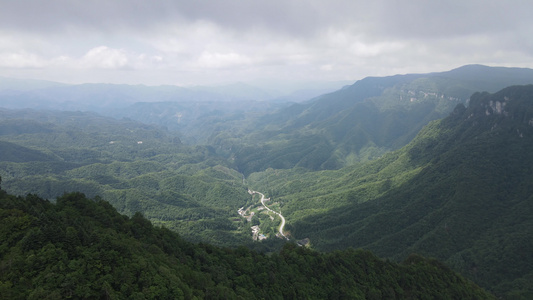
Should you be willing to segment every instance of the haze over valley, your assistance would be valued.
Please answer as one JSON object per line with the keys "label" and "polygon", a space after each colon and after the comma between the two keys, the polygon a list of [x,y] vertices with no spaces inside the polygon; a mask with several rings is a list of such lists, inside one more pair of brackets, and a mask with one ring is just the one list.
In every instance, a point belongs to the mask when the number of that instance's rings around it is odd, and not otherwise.
{"label": "haze over valley", "polygon": [[531,5],[519,1],[491,2],[409,3],[328,1],[251,3],[239,1],[200,4],[177,1],[90,3],[58,1],[53,4],[7,2],[0,11],[0,147],[0,295],[10,299],[132,299],[533,299],[533,57],[529,34]]}
{"label": "haze over valley", "polygon": [[[234,98],[218,101],[181,99],[158,88],[121,85],[62,86],[20,90],[13,88],[3,90],[20,97],[11,103],[20,107],[0,110],[2,190],[17,195],[33,194],[53,201],[67,192],[82,192],[88,197],[108,201],[121,213],[132,216],[139,212],[154,224],[173,230],[189,241],[210,243],[226,247],[245,245],[258,251],[275,252],[288,242],[320,251],[342,250],[348,247],[369,249],[381,256],[401,261],[414,252],[436,258],[475,282],[499,295],[511,293],[527,294],[528,258],[522,254],[529,244],[529,217],[531,164],[530,151],[533,116],[531,110],[533,70],[471,65],[445,72],[366,78],[333,92],[299,103]],[[56,110],[54,106],[65,94],[64,89],[70,90],[70,98],[108,95],[108,101],[101,102],[108,116],[88,111]],[[136,102],[129,95],[139,96],[139,87],[153,102]],[[505,260],[488,260],[491,255],[502,256],[499,246],[506,244]],[[38,99],[42,109],[22,107]],[[484,89],[497,93],[476,92]],[[509,289],[509,284],[523,287]]]}

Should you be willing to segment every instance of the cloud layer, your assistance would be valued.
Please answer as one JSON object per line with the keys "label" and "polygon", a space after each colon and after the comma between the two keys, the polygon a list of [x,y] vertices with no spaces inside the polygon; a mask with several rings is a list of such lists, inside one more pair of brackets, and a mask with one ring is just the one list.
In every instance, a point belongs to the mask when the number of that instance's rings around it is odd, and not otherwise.
{"label": "cloud layer", "polygon": [[533,41],[530,36],[533,20],[529,15],[533,8],[531,1],[399,1],[395,0],[361,1],[308,1],[290,0],[250,1],[246,0],[212,1],[139,0],[91,1],[68,0],[28,1],[5,1],[0,12],[0,75],[46,79],[68,82],[99,82],[165,84],[210,84],[220,82],[243,81],[273,78],[283,80],[356,80],[365,76],[446,70],[468,63],[525,67],[533,67]]}

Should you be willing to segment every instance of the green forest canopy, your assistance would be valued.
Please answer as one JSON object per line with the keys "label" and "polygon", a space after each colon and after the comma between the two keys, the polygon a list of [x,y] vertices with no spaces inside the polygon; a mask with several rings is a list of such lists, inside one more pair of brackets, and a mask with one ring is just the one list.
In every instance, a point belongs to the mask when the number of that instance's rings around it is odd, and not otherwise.
{"label": "green forest canopy", "polygon": [[379,259],[368,251],[351,249],[329,253],[319,253],[289,243],[278,253],[267,256],[242,247],[231,249],[187,242],[177,234],[165,228],[155,227],[138,212],[130,218],[119,214],[107,201],[87,199],[82,193],[65,194],[54,204],[35,196],[15,197],[0,190],[0,296],[12,299],[60,299],[64,298],[145,299],[343,299],[495,299],[494,297],[438,262],[413,255],[401,264]]}

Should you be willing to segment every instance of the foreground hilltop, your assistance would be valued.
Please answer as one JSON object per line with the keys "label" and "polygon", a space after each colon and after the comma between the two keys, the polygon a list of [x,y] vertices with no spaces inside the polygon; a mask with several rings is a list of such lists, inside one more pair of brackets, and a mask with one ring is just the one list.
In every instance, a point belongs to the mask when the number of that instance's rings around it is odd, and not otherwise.
{"label": "foreground hilltop", "polygon": [[167,229],[155,227],[139,213],[129,218],[119,214],[104,200],[91,200],[79,193],[67,194],[58,198],[56,205],[34,196],[14,197],[0,190],[0,295],[10,299],[40,299],[83,298],[122,299],[126,298],[145,299],[271,299],[275,298],[308,299],[342,298],[361,299],[420,299],[424,298],[469,299],[494,299],[491,295],[437,262],[413,255],[400,264],[382,260],[365,250],[347,250],[323,254],[289,244],[280,252],[268,256],[254,252],[242,247],[236,249],[218,248],[204,244],[191,244]]}

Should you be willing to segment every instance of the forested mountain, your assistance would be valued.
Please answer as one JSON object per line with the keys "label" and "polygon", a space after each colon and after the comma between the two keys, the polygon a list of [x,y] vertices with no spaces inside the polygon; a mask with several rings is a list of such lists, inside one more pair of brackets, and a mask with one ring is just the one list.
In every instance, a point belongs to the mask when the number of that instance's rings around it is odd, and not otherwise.
{"label": "forested mountain", "polygon": [[376,158],[388,151],[400,148],[413,139],[420,129],[430,121],[447,116],[458,103],[466,104],[471,94],[478,91],[494,92],[510,85],[533,83],[533,70],[516,68],[499,68],[476,65],[470,65],[446,72],[436,73],[400,75],[385,77],[368,77],[338,91],[321,96],[307,103],[297,104],[258,118],[247,127],[235,132],[222,131],[214,133],[210,139],[211,143],[228,152],[235,160],[236,168],[245,174],[270,168],[283,169],[302,167],[314,170],[327,169],[336,169],[359,162],[365,162]]}
{"label": "forested mountain", "polygon": [[387,154],[375,161],[358,167],[345,168],[337,171],[308,172],[301,170],[269,170],[251,175],[248,180],[256,189],[263,189],[283,205],[282,210],[290,225],[289,229],[296,239],[309,238],[314,248],[326,251],[351,247],[369,249],[380,256],[400,260],[413,253],[436,258],[498,295],[510,299],[533,298],[533,237],[531,233],[533,226],[533,106],[533,85],[508,87],[496,93],[475,93],[470,99],[468,109],[460,103],[447,118],[431,122],[404,148]]}
{"label": "forested mountain", "polygon": [[0,294],[2,299],[61,299],[66,298],[89,299],[281,299],[422,299],[431,298],[454,299],[495,299],[494,297],[437,262],[414,255],[401,264],[384,261],[363,250],[346,250],[322,254],[288,243],[279,254],[268,256],[251,251],[246,248],[223,249],[203,244],[191,244],[167,229],[155,227],[139,213],[129,217],[120,215],[106,201],[86,199],[83,194],[75,193],[61,196],[54,205],[35,196],[15,197],[0,191]]}
{"label": "forested mountain", "polygon": [[66,192],[80,191],[91,197],[102,196],[122,213],[130,215],[140,211],[149,219],[177,231],[190,240],[208,242],[223,245],[251,244],[251,228],[244,225],[245,219],[238,218],[237,210],[251,200],[241,174],[230,168],[230,163],[215,155],[210,147],[184,145],[175,134],[157,127],[128,120],[117,120],[92,113],[24,110],[19,111],[3,110],[0,114],[0,168],[4,189],[16,195],[36,194],[52,200]]}
{"label": "forested mountain", "polygon": [[[43,81],[32,81],[23,86],[24,81],[0,78],[0,107],[14,109],[26,108],[55,110],[92,111],[116,118],[127,118],[180,131],[183,140],[188,143],[213,145],[220,154],[233,158],[237,169],[246,174],[268,168],[288,168],[299,166],[315,170],[324,169],[334,169],[360,162],[371,160],[390,150],[397,149],[409,142],[423,126],[430,121],[444,117],[459,103],[465,104],[471,94],[478,91],[494,92],[509,85],[532,84],[533,70],[529,69],[490,67],[478,65],[469,65],[446,72],[423,74],[414,74],[364,78],[337,91],[319,96],[303,103],[290,104],[291,98],[241,83],[216,87],[196,87],[95,84],[65,85]],[[327,88],[333,91],[331,83]]]}
{"label": "forested mountain", "polygon": [[[437,259],[500,297],[511,299],[533,298],[532,218],[533,206],[533,85],[513,86],[497,91],[507,85],[533,82],[533,70],[527,69],[467,66],[447,72],[363,79],[336,92],[277,110],[282,104],[250,102],[222,102],[210,107],[209,101],[196,105],[194,101],[138,102],[123,110],[123,114],[155,123],[159,117],[171,123],[186,119],[188,133],[138,122],[128,118],[115,119],[90,112],[19,110],[0,109],[0,173],[3,190],[55,212],[60,206],[45,204],[38,197],[60,202],[70,197],[86,201],[81,195],[60,197],[66,192],[81,191],[111,214],[111,210],[102,198],[128,217],[113,217],[126,227],[135,220],[145,224],[145,219],[176,232],[185,240],[232,247],[242,245],[276,255],[287,241],[275,238],[281,219],[268,213],[256,196],[251,196],[248,189],[264,192],[271,200],[269,204],[285,216],[287,223],[284,230],[292,241],[310,241],[310,248],[321,251],[337,251],[351,247],[368,249],[382,257],[402,262],[413,253]],[[131,96],[131,101],[150,94],[142,87],[135,91],[126,86],[109,85],[109,100],[121,92]],[[365,252],[338,252],[320,255],[288,247],[283,250],[303,254],[305,262],[318,255],[324,260]],[[228,287],[237,295],[245,295],[234,284],[221,286],[214,272],[206,284],[215,291],[215,286]],[[261,242],[253,242],[251,225],[258,225],[267,238]],[[106,94],[104,85],[98,85],[102,90],[82,96],[88,101]],[[241,250],[223,250],[203,245],[201,251],[227,253]],[[183,287],[185,295],[203,295],[196,287]],[[420,298],[393,287],[394,293],[406,298]],[[10,289],[13,279],[0,279],[0,288]],[[29,253],[25,263],[36,253],[16,247],[14,253]],[[171,235],[168,230],[150,229],[150,234]],[[0,222],[19,215],[10,211],[1,216]],[[410,262],[421,260],[426,265],[438,264],[411,255]],[[305,297],[294,289],[288,294],[271,293],[276,295]],[[128,295],[145,287],[141,288],[119,291],[119,296]],[[49,86],[30,91],[59,88],[66,92],[63,86]],[[268,259],[258,254],[249,254],[256,260]],[[328,290],[316,297],[337,295]],[[319,284],[329,284],[333,277],[326,277]],[[160,87],[161,95],[166,95],[168,87]],[[246,217],[238,212],[239,208],[251,214]],[[314,264],[311,269],[330,270]],[[194,144],[209,139],[209,145]],[[66,223],[52,228],[67,229]],[[260,289],[259,281],[253,280],[254,287]],[[85,238],[78,228],[78,239]],[[187,118],[177,112],[191,113]],[[58,250],[63,246],[51,241]],[[118,288],[108,281],[116,293]],[[309,289],[307,281],[302,289]]]}
{"label": "forested mountain", "polygon": [[[167,127],[172,130],[179,130],[189,143],[204,143],[214,130],[229,129],[228,123],[235,120],[230,126],[238,126],[246,117],[271,112],[285,106],[292,101],[301,100],[301,96],[282,93],[273,90],[269,93],[263,89],[241,83],[222,86],[185,87],[173,86],[158,86],[103,84],[98,83],[69,85],[45,81],[0,78],[0,107],[10,109],[23,109],[28,108],[50,110],[73,111],[91,111],[116,118],[127,118],[150,124]],[[318,96],[321,91],[327,92],[332,91],[342,86],[341,82],[324,85],[323,89],[302,91],[311,97]]]}

